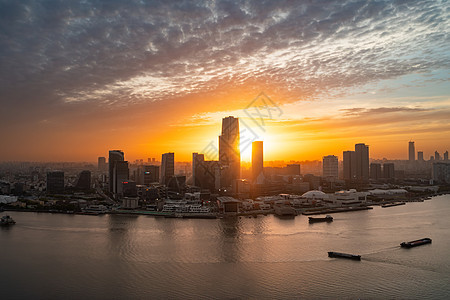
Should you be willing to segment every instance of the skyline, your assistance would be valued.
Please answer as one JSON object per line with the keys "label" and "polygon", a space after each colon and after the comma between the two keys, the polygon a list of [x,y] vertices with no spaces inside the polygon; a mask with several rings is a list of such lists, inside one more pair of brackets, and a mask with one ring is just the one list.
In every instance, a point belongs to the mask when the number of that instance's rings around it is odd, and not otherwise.
{"label": "skyline", "polygon": [[[0,70],[0,125],[4,142],[0,151],[2,161],[94,161],[99,156],[107,156],[109,149],[122,149],[130,161],[140,158],[160,157],[162,153],[174,152],[176,161],[190,161],[193,152],[200,152],[211,142],[218,144],[221,118],[234,115],[247,124],[253,124],[243,111],[262,91],[282,112],[265,120],[264,130],[252,125],[260,140],[264,141],[264,160],[320,160],[327,155],[336,155],[342,161],[342,152],[361,142],[370,146],[370,158],[408,159],[408,141],[415,141],[415,151],[423,151],[426,161],[437,150],[441,154],[450,148],[450,87],[449,83],[450,50],[448,34],[450,4],[439,1],[424,1],[419,3],[348,1],[328,1],[324,4],[282,2],[211,2],[169,3],[122,1],[102,3],[87,1],[83,4],[60,0],[56,6],[42,1],[8,1],[0,3],[0,62],[2,66]],[[250,161],[251,148],[242,152],[242,161]]]}

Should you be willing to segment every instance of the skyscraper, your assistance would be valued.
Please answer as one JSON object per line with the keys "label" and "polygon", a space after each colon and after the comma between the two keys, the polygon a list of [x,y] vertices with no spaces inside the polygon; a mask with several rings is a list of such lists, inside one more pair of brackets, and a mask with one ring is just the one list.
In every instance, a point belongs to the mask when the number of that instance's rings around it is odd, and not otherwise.
{"label": "skyscraper", "polygon": [[47,179],[46,190],[48,194],[54,194],[63,193],[64,191],[64,172],[62,171],[52,171],[47,173]]}
{"label": "skyscraper", "polygon": [[449,154],[447,150],[445,153],[444,151],[444,161],[448,161],[449,160],[448,156]]}
{"label": "skyscraper", "polygon": [[414,141],[410,141],[409,144],[409,161],[411,162],[415,161],[415,150]]}
{"label": "skyscraper", "polygon": [[78,177],[76,185],[76,189],[87,191],[88,190],[91,188],[91,172],[88,170],[83,170],[85,171],[81,171]]}
{"label": "skyscraper", "polygon": [[192,165],[193,183],[194,185],[203,189],[208,189],[212,191],[221,187],[218,183],[216,186],[216,175],[219,171],[219,161],[204,161],[204,154],[193,153],[192,160]]}
{"label": "skyscraper", "polygon": [[369,148],[363,143],[355,144],[355,151],[343,151],[344,179],[347,180],[351,180],[368,181],[369,177]]}
{"label": "skyscraper", "polygon": [[174,153],[166,153],[162,154],[161,166],[161,170],[160,183],[166,185],[167,185],[169,181],[174,175]]}
{"label": "skyscraper", "polygon": [[104,157],[98,157],[98,171],[103,172],[107,171],[106,170],[106,158]]}
{"label": "skyscraper", "polygon": [[381,164],[377,163],[371,163],[370,166],[370,178],[374,180],[378,180],[382,177],[382,173]]}
{"label": "skyscraper", "polygon": [[344,151],[343,154],[343,166],[344,180],[352,180],[356,179],[356,155],[355,151]]}
{"label": "skyscraper", "polygon": [[369,179],[369,147],[367,146],[363,143],[360,143],[355,145],[356,163],[357,163],[356,168],[356,178],[357,180],[366,181]]}
{"label": "skyscraper", "polygon": [[423,153],[422,151],[418,151],[417,154],[417,159],[418,161],[422,161],[423,163],[424,159]]}
{"label": "skyscraper", "polygon": [[263,179],[263,141],[254,141],[252,144],[252,182],[255,183],[261,183],[263,182],[259,182]]}
{"label": "skyscraper", "polygon": [[120,150],[110,150],[109,153],[109,161],[108,159],[109,167],[109,191],[112,193],[114,193],[114,171],[115,163],[118,161],[124,161],[124,153]]}
{"label": "skyscraper", "polygon": [[239,146],[240,142],[239,127],[239,119],[231,116],[222,119],[222,133],[219,137],[219,161],[221,168],[220,181],[221,187],[231,187],[233,181],[240,178],[240,151]]}
{"label": "skyscraper", "polygon": [[384,163],[383,166],[383,178],[388,179],[394,179],[395,175],[395,168],[393,163]]}
{"label": "skyscraper", "polygon": [[129,179],[129,173],[128,162],[126,161],[117,161],[114,163],[113,174],[113,190],[112,192],[114,193],[115,197],[124,195],[123,194],[123,182],[127,182]]}
{"label": "skyscraper", "polygon": [[434,160],[437,161],[441,160],[441,159],[440,155],[438,151],[435,151]]}
{"label": "skyscraper", "polygon": [[323,172],[323,176],[324,178],[337,179],[338,177],[338,157],[333,155],[323,156],[323,166],[322,164]]}

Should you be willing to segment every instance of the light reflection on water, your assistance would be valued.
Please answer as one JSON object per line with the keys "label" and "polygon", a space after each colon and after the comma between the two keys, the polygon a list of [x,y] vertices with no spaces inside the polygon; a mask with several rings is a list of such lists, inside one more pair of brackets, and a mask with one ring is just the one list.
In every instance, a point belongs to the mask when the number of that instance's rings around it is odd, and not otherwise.
{"label": "light reflection on water", "polygon": [[[213,220],[191,219],[168,219],[155,217],[115,215],[93,216],[9,212],[18,222],[14,227],[0,230],[0,266],[3,273],[0,290],[10,298],[59,298],[63,295],[69,295],[73,298],[108,299],[113,298],[297,298],[400,298],[404,299],[431,298],[442,299],[450,297],[450,217],[450,196],[442,196],[429,201],[388,208],[377,207],[372,210],[334,214],[334,222],[309,224],[307,217],[301,216],[291,219],[280,219],[274,216],[228,218]],[[431,236],[433,244],[411,249],[400,249],[399,242]],[[327,250],[361,254],[362,262],[327,258]],[[23,281],[27,282],[27,289],[22,288]]]}

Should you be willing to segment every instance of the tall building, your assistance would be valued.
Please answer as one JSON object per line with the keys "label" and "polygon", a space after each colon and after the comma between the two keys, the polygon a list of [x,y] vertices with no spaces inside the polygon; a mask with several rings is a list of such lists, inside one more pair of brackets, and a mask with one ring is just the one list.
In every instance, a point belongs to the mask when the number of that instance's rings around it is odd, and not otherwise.
{"label": "tall building", "polygon": [[174,160],[174,153],[165,153],[163,154],[162,155],[161,166],[161,170],[160,183],[166,185],[167,185],[170,180],[174,175],[174,165],[175,167]]}
{"label": "tall building", "polygon": [[203,189],[208,189],[212,191],[221,187],[218,183],[216,187],[216,180],[219,176],[215,174],[219,172],[219,161],[204,161],[204,154],[193,153],[192,160],[192,167],[193,185],[199,187]]}
{"label": "tall building", "polygon": [[135,174],[135,178],[136,184],[140,185],[144,185],[148,186],[152,183],[159,182],[159,177],[160,167],[156,165],[139,165],[137,169]]}
{"label": "tall building", "polygon": [[382,173],[381,164],[377,163],[371,163],[370,166],[370,179],[377,180],[381,179],[382,177]]}
{"label": "tall building", "polygon": [[422,151],[418,151],[417,154],[417,160],[423,162],[424,160],[423,152]]}
{"label": "tall building", "polygon": [[369,147],[362,143],[358,143],[360,144],[355,144],[355,151],[344,151],[343,154],[344,179],[349,180],[368,181],[369,177]]}
{"label": "tall building", "polygon": [[440,155],[438,151],[435,151],[434,160],[436,161],[440,161],[441,159]]}
{"label": "tall building", "polygon": [[356,178],[356,167],[357,163],[356,160],[356,155],[355,151],[344,151],[343,154],[343,166],[344,180],[355,180]]}
{"label": "tall building", "polygon": [[192,175],[193,185],[196,186],[200,186],[201,183],[200,176],[201,178],[200,173],[202,172],[201,168],[203,167],[204,159],[204,154],[200,154],[195,152],[195,153],[192,154]]}
{"label": "tall building", "polygon": [[300,164],[288,164],[286,165],[288,166],[284,167],[285,175],[300,175],[301,173],[301,168]]}
{"label": "tall building", "polygon": [[91,172],[88,170],[83,170],[85,171],[81,171],[78,177],[78,179],[76,185],[76,189],[81,190],[87,191],[87,190],[91,189]]}
{"label": "tall building", "polygon": [[109,166],[109,191],[114,194],[114,171],[115,163],[118,161],[124,161],[124,152],[120,150],[110,150],[109,153],[109,158],[108,162]]}
{"label": "tall building", "polygon": [[239,147],[240,143],[239,124],[239,119],[231,116],[222,119],[222,133],[219,137],[219,162],[221,167],[220,176],[220,181],[221,187],[231,187],[234,181],[240,178],[240,151]]}
{"label": "tall building", "polygon": [[263,141],[256,141],[252,142],[252,182],[255,183],[262,183],[264,177],[263,170],[264,170],[263,163]]}
{"label": "tall building", "polygon": [[338,157],[333,155],[323,156],[323,166],[322,164],[323,170],[323,177],[337,179],[338,177]]}
{"label": "tall building", "polygon": [[356,168],[356,179],[359,180],[364,181],[368,181],[369,177],[369,147],[367,146],[363,143],[360,143],[355,145],[356,162],[357,163]]}
{"label": "tall building", "polygon": [[394,164],[392,163],[384,163],[383,166],[383,178],[388,179],[394,179],[395,175],[395,171]]}
{"label": "tall building", "polygon": [[56,194],[63,193],[64,191],[64,172],[62,171],[50,171],[52,172],[47,172],[47,177],[46,190],[48,194]]}
{"label": "tall building", "polygon": [[415,142],[411,141],[409,143],[409,161],[411,162],[415,161],[415,148],[414,143]]}
{"label": "tall building", "polygon": [[113,171],[113,191],[112,191],[116,197],[118,196],[122,196],[123,194],[123,182],[127,182],[129,179],[129,173],[128,162],[126,161],[115,161]]}
{"label": "tall building", "polygon": [[448,156],[449,154],[447,150],[445,153],[444,151],[444,161],[448,161],[449,160]]}
{"label": "tall building", "polygon": [[437,162],[432,164],[432,179],[437,182],[443,184],[450,184],[450,163]]}
{"label": "tall building", "polygon": [[106,158],[104,157],[98,157],[98,171],[101,172],[105,172],[106,170]]}

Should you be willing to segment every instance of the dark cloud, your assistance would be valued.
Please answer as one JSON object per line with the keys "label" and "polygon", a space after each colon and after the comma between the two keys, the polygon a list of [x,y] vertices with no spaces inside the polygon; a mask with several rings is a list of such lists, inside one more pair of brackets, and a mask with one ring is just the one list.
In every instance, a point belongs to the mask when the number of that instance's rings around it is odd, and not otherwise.
{"label": "dark cloud", "polygon": [[11,109],[23,106],[36,111],[63,110],[67,101],[87,101],[91,104],[125,105],[145,101],[151,102],[226,86],[230,88],[248,83],[275,86],[285,91],[294,99],[329,93],[383,79],[395,78],[402,75],[449,67],[448,6],[446,1],[281,1],[105,1],[25,1],[3,0],[0,4],[0,99],[3,106]]}

